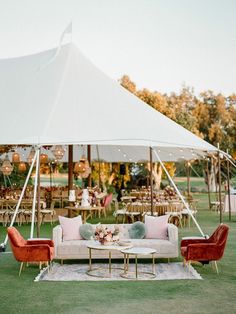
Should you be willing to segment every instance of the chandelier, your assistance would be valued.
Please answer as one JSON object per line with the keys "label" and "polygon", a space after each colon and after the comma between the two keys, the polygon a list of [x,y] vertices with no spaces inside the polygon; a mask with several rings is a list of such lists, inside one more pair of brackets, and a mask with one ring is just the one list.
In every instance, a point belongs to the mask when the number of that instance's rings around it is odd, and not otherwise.
{"label": "chandelier", "polygon": [[20,162],[18,168],[19,172],[22,172],[26,171],[26,166],[25,162]]}
{"label": "chandelier", "polygon": [[74,173],[79,174],[81,178],[86,178],[90,175],[91,171],[91,168],[88,161],[84,155],[82,155],[79,162],[76,163],[74,167]]}
{"label": "chandelier", "polygon": [[1,172],[2,170],[3,175],[7,176],[11,175],[12,171],[13,171],[13,167],[9,159],[7,154],[3,162],[1,167],[0,168]]}
{"label": "chandelier", "polygon": [[15,151],[12,155],[12,162],[15,163],[19,163],[20,161],[20,154],[16,152]]}
{"label": "chandelier", "polygon": [[65,151],[63,147],[61,146],[63,145],[56,145],[52,150],[52,152],[57,160],[61,160],[63,158]]}
{"label": "chandelier", "polygon": [[35,149],[36,148],[32,147],[27,159],[28,163],[31,164],[35,155]]}

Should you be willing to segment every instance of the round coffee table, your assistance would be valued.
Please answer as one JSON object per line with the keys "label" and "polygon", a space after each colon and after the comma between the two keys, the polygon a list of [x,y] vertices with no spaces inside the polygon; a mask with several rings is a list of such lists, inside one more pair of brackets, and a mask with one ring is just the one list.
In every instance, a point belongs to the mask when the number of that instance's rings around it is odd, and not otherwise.
{"label": "round coffee table", "polygon": [[[112,266],[111,261],[112,255],[112,251],[120,251],[125,249],[132,248],[133,245],[131,243],[124,246],[120,246],[119,244],[113,243],[110,245],[102,245],[99,243],[94,241],[94,243],[88,244],[87,247],[89,250],[89,268],[87,272],[88,275],[96,277],[102,277],[102,278],[111,276]],[[94,250],[101,250],[108,251],[109,262],[108,271],[108,275],[106,274],[107,270],[103,267],[95,268],[92,267],[92,251]],[[104,269],[105,271],[104,273],[103,271]],[[120,269],[124,270],[123,268]]]}
{"label": "round coffee table", "polygon": [[[121,251],[124,255],[124,272],[121,276],[127,279],[138,279],[138,275],[141,275],[141,277],[147,277],[154,278],[156,277],[155,268],[155,259],[154,254],[158,252],[154,249],[150,248],[136,247],[132,247],[134,248],[122,249]],[[152,259],[152,272],[142,271],[138,271],[138,256],[147,256],[145,255],[150,255]],[[130,256],[134,256],[135,260],[135,272],[133,272],[129,271],[129,260]]]}

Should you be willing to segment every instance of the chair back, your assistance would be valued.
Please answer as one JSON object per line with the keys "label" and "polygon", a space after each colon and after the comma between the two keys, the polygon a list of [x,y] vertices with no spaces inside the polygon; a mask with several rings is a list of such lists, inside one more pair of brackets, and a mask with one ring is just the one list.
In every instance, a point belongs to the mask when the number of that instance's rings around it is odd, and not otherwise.
{"label": "chair back", "polygon": [[229,230],[229,226],[224,224],[220,224],[208,240],[209,243],[215,243],[217,246],[217,251],[218,259],[219,259],[223,256],[225,247],[228,235]]}
{"label": "chair back", "polygon": [[8,235],[11,246],[17,247],[21,247],[25,245],[26,245],[27,241],[22,237],[18,230],[14,227],[8,227],[7,230]]}
{"label": "chair back", "polygon": [[112,201],[113,197],[113,194],[111,193],[109,194],[105,197],[105,198],[103,206],[106,208],[108,206],[109,206]]}

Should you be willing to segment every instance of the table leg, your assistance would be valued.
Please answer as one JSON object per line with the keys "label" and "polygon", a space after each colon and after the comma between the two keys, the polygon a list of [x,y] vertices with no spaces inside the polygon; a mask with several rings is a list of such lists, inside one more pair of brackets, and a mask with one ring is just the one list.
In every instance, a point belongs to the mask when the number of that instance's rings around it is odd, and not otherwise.
{"label": "table leg", "polygon": [[111,276],[111,251],[109,251],[109,273]]}
{"label": "table leg", "polygon": [[124,273],[126,273],[127,269],[126,255],[124,252]]}
{"label": "table leg", "polygon": [[153,253],[152,256],[152,271],[155,275],[155,258]]}
{"label": "table leg", "polygon": [[135,255],[135,270],[136,280],[138,278],[138,274],[137,263],[137,255]]}
{"label": "table leg", "polygon": [[91,258],[92,260],[91,253],[91,248],[89,248],[89,269],[91,272],[92,268],[92,263]]}

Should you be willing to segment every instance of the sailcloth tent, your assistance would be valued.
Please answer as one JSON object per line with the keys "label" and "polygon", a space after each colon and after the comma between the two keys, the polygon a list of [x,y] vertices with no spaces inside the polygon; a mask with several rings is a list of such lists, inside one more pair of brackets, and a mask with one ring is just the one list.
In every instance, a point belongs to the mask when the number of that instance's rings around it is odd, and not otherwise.
{"label": "sailcloth tent", "polygon": [[[100,147],[100,157],[109,161],[137,161],[145,158],[144,147],[150,147],[155,148],[154,161],[160,158],[166,160],[177,160],[185,157],[183,153],[188,154],[188,160],[193,156],[201,156],[208,151],[213,152],[217,149],[149,106],[108,77],[91,63],[77,48],[72,42],[61,47],[32,55],[9,59],[0,59],[0,97],[1,111],[4,115],[1,120],[0,131],[0,145],[18,145],[22,144],[40,146],[62,144],[88,144]],[[125,153],[129,149],[129,154]]]}
{"label": "sailcloth tent", "polygon": [[55,49],[24,57],[0,60],[0,102],[5,118],[1,120],[0,145],[7,144],[49,145],[58,144],[123,145],[134,146],[150,146],[160,148],[188,148],[203,151],[215,150],[215,148],[146,104],[108,77],[91,63],[77,48],[74,44],[70,43],[61,47],[60,51]]}

